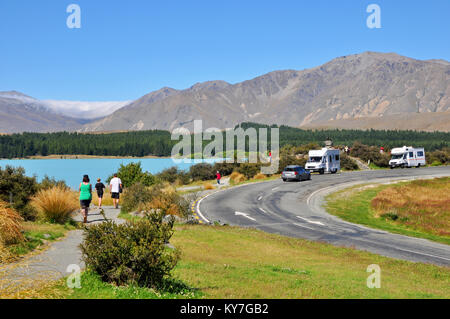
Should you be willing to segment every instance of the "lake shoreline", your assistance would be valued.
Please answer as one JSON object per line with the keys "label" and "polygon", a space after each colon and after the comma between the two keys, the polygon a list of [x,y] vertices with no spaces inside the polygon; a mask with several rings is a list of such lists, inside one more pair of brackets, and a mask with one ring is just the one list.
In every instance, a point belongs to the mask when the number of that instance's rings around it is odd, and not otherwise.
{"label": "lake shoreline", "polygon": [[111,156],[89,155],[53,155],[43,156],[35,155],[37,156],[32,156],[21,158],[10,158],[12,159],[4,158],[0,158],[0,160],[44,160],[67,159],[169,159],[172,157],[166,156],[160,156],[162,157],[150,155],[142,157],[124,156]]}

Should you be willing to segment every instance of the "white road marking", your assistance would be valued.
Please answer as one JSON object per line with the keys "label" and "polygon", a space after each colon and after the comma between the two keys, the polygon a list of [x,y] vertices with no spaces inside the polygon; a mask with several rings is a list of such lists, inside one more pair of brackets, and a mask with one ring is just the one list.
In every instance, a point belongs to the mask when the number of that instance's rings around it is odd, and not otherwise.
{"label": "white road marking", "polygon": [[304,228],[315,231],[314,229],[300,224],[294,223],[293,224],[293,225],[303,228]]}
{"label": "white road marking", "polygon": [[235,215],[238,216],[242,216],[249,219],[253,221],[255,221],[257,220],[253,218],[248,215],[248,214],[240,212],[235,212]]}
{"label": "white road marking", "polygon": [[259,210],[266,214],[268,214],[263,208],[259,208]]}
{"label": "white road marking", "polygon": [[274,191],[278,189],[280,187],[276,187],[271,190]]}
{"label": "white road marking", "polygon": [[257,200],[259,201],[262,200],[263,197],[261,196],[259,197],[258,198]]}
{"label": "white road marking", "polygon": [[316,221],[312,221],[307,219],[300,216],[296,216],[296,217],[305,221],[309,223],[318,225],[325,226],[323,223]]}

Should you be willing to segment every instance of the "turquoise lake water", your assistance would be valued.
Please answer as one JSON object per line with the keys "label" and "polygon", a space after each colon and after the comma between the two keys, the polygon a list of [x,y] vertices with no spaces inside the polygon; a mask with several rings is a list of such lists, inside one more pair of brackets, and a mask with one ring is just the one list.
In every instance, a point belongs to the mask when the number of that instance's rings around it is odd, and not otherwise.
{"label": "turquoise lake water", "polygon": [[[134,162],[141,162],[143,170],[155,174],[167,168],[175,166],[184,170],[189,169],[189,167],[199,162],[190,161],[189,163],[176,163],[170,158],[146,158],[142,159],[63,159],[29,160],[0,160],[0,167],[11,166],[24,168],[27,176],[36,176],[39,182],[45,175],[56,178],[58,180],[65,180],[69,187],[76,189],[85,174],[89,175],[91,182],[95,182],[97,178],[101,178],[103,182],[112,174],[117,171],[121,164],[125,165]],[[213,163],[219,160],[204,160],[204,162]]]}

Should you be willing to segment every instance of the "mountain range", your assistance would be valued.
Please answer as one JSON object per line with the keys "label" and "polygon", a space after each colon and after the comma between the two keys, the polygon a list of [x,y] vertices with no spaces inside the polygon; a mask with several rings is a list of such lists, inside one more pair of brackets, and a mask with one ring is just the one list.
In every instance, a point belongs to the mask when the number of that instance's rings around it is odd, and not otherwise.
{"label": "mountain range", "polygon": [[[48,109],[32,111],[23,119],[24,126],[16,120],[18,130],[28,130],[27,122],[33,121],[34,116],[45,127],[42,118],[47,116],[60,124],[54,126],[86,132],[160,129],[171,130],[181,127],[192,128],[193,120],[202,119],[204,128],[214,127],[222,129],[233,127],[242,122],[252,122],[285,125],[308,128],[356,128],[433,130],[450,131],[450,62],[443,60],[418,60],[392,53],[363,52],[365,53],[340,57],[320,66],[311,69],[275,71],[244,82],[233,84],[222,81],[212,81],[196,84],[186,90],[178,90],[166,87],[148,94],[119,108],[112,113],[100,119],[91,119],[86,123],[79,119],[59,114],[50,116]],[[0,115],[6,106],[0,93]],[[0,120],[0,132],[8,132],[4,127],[4,121]]]}

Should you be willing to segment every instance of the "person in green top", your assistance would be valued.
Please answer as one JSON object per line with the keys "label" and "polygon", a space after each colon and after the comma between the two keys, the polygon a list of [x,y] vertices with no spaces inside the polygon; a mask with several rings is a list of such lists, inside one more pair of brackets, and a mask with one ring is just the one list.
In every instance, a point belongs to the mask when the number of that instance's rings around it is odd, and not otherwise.
{"label": "person in green top", "polygon": [[79,188],[80,194],[80,198],[81,212],[84,218],[83,222],[87,224],[87,219],[89,207],[92,200],[92,185],[90,184],[90,180],[88,175],[84,175],[82,184],[81,182]]}

